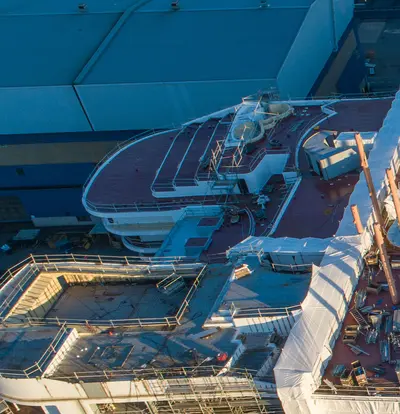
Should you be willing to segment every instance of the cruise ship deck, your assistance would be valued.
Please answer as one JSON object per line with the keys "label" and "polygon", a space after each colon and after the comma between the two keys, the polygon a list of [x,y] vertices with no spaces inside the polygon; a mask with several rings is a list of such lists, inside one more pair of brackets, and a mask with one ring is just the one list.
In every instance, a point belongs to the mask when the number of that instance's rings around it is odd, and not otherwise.
{"label": "cruise ship deck", "polygon": [[[174,211],[189,205],[236,207],[240,212],[240,219],[232,224],[229,215],[225,215],[221,227],[212,233],[212,239],[203,254],[210,255],[220,254],[249,235],[262,236],[273,234],[277,237],[330,237],[335,234],[350,196],[359,176],[357,170],[327,181],[311,171],[302,145],[317,129],[340,133],[344,131],[378,131],[391,104],[392,98],[372,100],[334,101],[324,106],[294,106],[294,114],[282,120],[258,142],[247,145],[243,149],[230,145],[231,131],[236,115],[232,112],[190,124],[178,130],[163,132],[127,146],[118,152],[95,171],[87,184],[84,200],[90,212],[104,216],[134,212]],[[261,215],[256,194],[235,194],[228,191],[220,195],[180,196],[182,189],[194,189],[205,180],[218,182],[216,176],[244,174],[253,171],[266,156],[279,154],[288,158],[284,172],[296,171],[300,179],[289,184],[283,178],[282,174],[273,174],[260,192],[268,197],[269,201]],[[127,229],[122,225],[109,224],[110,228],[121,229]]]}

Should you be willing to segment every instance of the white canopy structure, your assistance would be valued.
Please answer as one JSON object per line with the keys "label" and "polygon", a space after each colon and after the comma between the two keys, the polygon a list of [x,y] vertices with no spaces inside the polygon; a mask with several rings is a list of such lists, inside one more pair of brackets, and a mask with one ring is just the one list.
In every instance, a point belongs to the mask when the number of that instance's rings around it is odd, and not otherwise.
{"label": "white canopy structure", "polygon": [[274,263],[293,265],[314,263],[319,264],[323,257],[326,249],[329,245],[331,238],[324,239],[310,238],[299,239],[287,237],[280,238],[266,237],[260,237],[250,236],[227,251],[228,258],[250,254],[260,254],[269,253]]}

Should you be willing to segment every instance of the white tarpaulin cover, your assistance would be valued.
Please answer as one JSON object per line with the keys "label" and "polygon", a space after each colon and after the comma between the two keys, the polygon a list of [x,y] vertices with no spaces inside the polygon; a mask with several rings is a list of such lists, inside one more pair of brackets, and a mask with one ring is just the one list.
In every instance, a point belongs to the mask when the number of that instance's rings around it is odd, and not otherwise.
{"label": "white tarpaulin cover", "polygon": [[[392,244],[396,246],[400,246],[400,228],[398,224],[396,213],[395,209],[392,195],[389,195],[385,200],[384,202],[385,206],[389,219],[394,220],[393,223],[389,229],[387,235],[388,239]],[[400,197],[400,190],[398,190],[398,193]]]}
{"label": "white tarpaulin cover", "polygon": [[285,237],[281,238],[249,236],[241,242],[236,245],[232,248],[228,250],[227,255],[229,257],[236,255],[241,255],[251,253],[256,253],[262,250],[266,253],[277,252],[314,253],[323,253],[329,245],[331,238],[324,239],[310,238],[299,239],[295,238]]}
{"label": "white tarpaulin cover", "polygon": [[[384,203],[386,211],[388,214],[389,219],[394,220],[396,219],[396,214],[393,199],[392,195],[388,195],[384,201]],[[398,191],[399,197],[400,195],[400,191]]]}
{"label": "white tarpaulin cover", "polygon": [[[363,235],[356,235],[350,208],[346,208],[345,214],[337,232],[337,237],[332,240],[319,267],[314,269],[309,291],[302,305],[303,311],[299,320],[292,329],[278,362],[274,370],[279,395],[286,413],[311,413],[315,414],[334,413],[367,413],[400,412],[399,404],[394,403],[389,407],[383,401],[381,406],[378,401],[353,401],[327,396],[323,399],[311,398],[312,394],[321,383],[322,375],[328,362],[346,312],[347,306],[357,283],[362,266],[362,256],[370,248],[371,236],[368,230],[372,224],[372,208],[364,176],[362,173],[360,179],[350,198],[349,205],[357,203],[362,221],[366,229]],[[400,134],[400,94],[398,93],[379,133],[369,157],[370,169],[379,198],[382,202],[386,197],[385,168],[391,165],[398,167],[398,146]]]}
{"label": "white tarpaulin cover", "polygon": [[262,237],[258,237],[250,236],[232,248],[227,252],[227,256],[231,259],[235,257],[250,254],[256,254],[260,253],[265,254],[269,253],[271,262],[277,265],[289,266],[308,265],[313,263],[319,265],[330,242],[331,238],[324,239],[310,238],[299,239],[286,237],[282,238]]}

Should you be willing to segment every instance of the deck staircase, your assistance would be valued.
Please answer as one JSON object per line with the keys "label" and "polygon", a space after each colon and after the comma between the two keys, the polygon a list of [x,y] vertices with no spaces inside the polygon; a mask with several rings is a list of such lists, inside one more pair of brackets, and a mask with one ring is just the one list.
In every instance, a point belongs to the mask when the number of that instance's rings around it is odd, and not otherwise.
{"label": "deck staircase", "polygon": [[41,273],[37,278],[21,297],[14,308],[9,314],[7,320],[10,322],[16,322],[24,320],[29,311],[35,307],[35,304],[40,296],[46,289],[51,281],[53,280],[53,275],[45,273]]}
{"label": "deck staircase", "polygon": [[364,317],[356,308],[350,310],[350,313],[355,320],[358,324],[359,325],[361,330],[363,330],[368,329],[370,325],[368,323]]}

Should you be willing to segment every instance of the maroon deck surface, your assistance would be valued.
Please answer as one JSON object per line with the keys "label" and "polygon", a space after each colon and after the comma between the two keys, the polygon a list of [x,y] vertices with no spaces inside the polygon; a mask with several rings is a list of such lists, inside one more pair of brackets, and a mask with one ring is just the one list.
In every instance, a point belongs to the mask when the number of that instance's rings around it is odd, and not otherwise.
{"label": "maroon deck surface", "polygon": [[393,98],[387,98],[389,99],[369,100],[343,101],[330,106],[338,113],[321,124],[321,129],[335,130],[340,131],[352,131],[352,130],[361,132],[376,131],[382,126],[382,122],[390,108],[393,100]]}
{"label": "maroon deck surface", "polygon": [[215,226],[218,224],[219,220],[219,218],[217,217],[205,217],[201,219],[198,224],[198,227],[202,227]]}
{"label": "maroon deck surface", "polygon": [[208,238],[204,237],[194,237],[188,239],[185,244],[185,247],[201,247],[206,245],[208,240]]}
{"label": "maroon deck surface", "polygon": [[[356,345],[360,347],[370,355],[361,354],[357,356],[350,349],[347,345],[342,342],[345,326],[357,324],[349,311],[344,320],[340,335],[336,342],[333,352],[332,358],[327,367],[324,377],[339,385],[341,380],[332,376],[332,371],[336,365],[344,364],[347,368],[351,368],[351,362],[359,360],[364,368],[366,369],[370,384],[374,384],[392,382],[398,387],[398,382],[394,367],[394,365],[387,363],[381,363],[381,359],[379,345],[379,340],[385,339],[384,326],[383,324],[376,344],[367,344],[363,335],[359,335]],[[382,291],[378,295],[369,293],[366,301],[366,305],[370,306],[374,305],[376,309],[386,310],[391,311],[393,305],[389,293]],[[384,375],[376,378],[375,374],[368,368],[379,365],[387,370]],[[356,290],[367,287],[367,281],[361,278]],[[379,272],[375,281],[384,283],[386,282],[383,273]],[[400,270],[392,270],[397,281],[398,287],[400,284]],[[391,358],[393,360],[400,359],[400,354],[394,353],[392,347]],[[354,306],[354,294],[349,308],[349,310]]]}
{"label": "maroon deck surface", "polygon": [[[274,235],[276,237],[286,236],[299,238],[312,236],[321,238],[330,237],[334,235],[342,218],[350,196],[359,178],[359,173],[355,172],[327,181],[314,173],[311,173],[303,149],[299,153],[299,165],[303,178],[294,198],[290,204]],[[354,130],[363,132],[374,131],[379,131],[392,103],[392,99],[382,99],[384,100],[353,101],[336,103],[333,108],[338,114],[320,124],[320,128],[341,132]]]}
{"label": "maroon deck surface", "polygon": [[[195,171],[205,174],[207,172],[198,169],[201,156],[211,157],[211,151],[215,150],[217,141],[226,139],[230,126],[231,115],[225,117],[216,124],[216,119],[210,119],[202,125],[194,124],[180,132],[168,132],[134,144],[127,147],[100,171],[90,187],[87,197],[89,203],[103,205],[132,205],[136,203],[145,203],[170,201],[165,199],[157,199],[152,195],[151,187],[159,168],[158,174],[155,185],[165,185],[172,182],[176,174],[181,178],[191,178],[195,176]],[[299,137],[304,133],[304,129],[322,116],[320,108],[304,109],[299,107],[296,112],[300,114],[283,121],[272,136],[276,139],[289,140],[290,151],[294,153]],[[259,142],[259,149],[264,148],[272,152],[281,151],[278,149],[272,149],[265,139]],[[254,159],[254,154],[243,159],[242,163],[247,168]],[[204,150],[204,135],[211,135]],[[192,161],[197,157],[196,170]],[[198,137],[202,145],[195,144]],[[310,112],[310,117],[305,116],[305,112]],[[204,197],[191,197],[199,200]],[[194,155],[197,147],[198,154]],[[297,131],[288,133],[292,129]],[[188,155],[188,162],[184,161]]]}
{"label": "maroon deck surface", "polygon": [[151,186],[157,169],[164,158],[177,132],[167,132],[152,138],[137,142],[127,147],[114,158],[99,172],[96,178],[92,183],[87,196],[87,200],[92,203],[101,205],[124,204],[130,205],[136,202],[153,202],[154,198],[151,191]]}
{"label": "maroon deck surface", "polygon": [[352,192],[359,178],[359,173],[355,173],[345,175],[329,181],[325,181],[318,176],[304,176],[301,183],[285,213],[274,235],[276,237],[294,237],[298,238],[311,237],[326,238],[334,235],[342,218]]}

